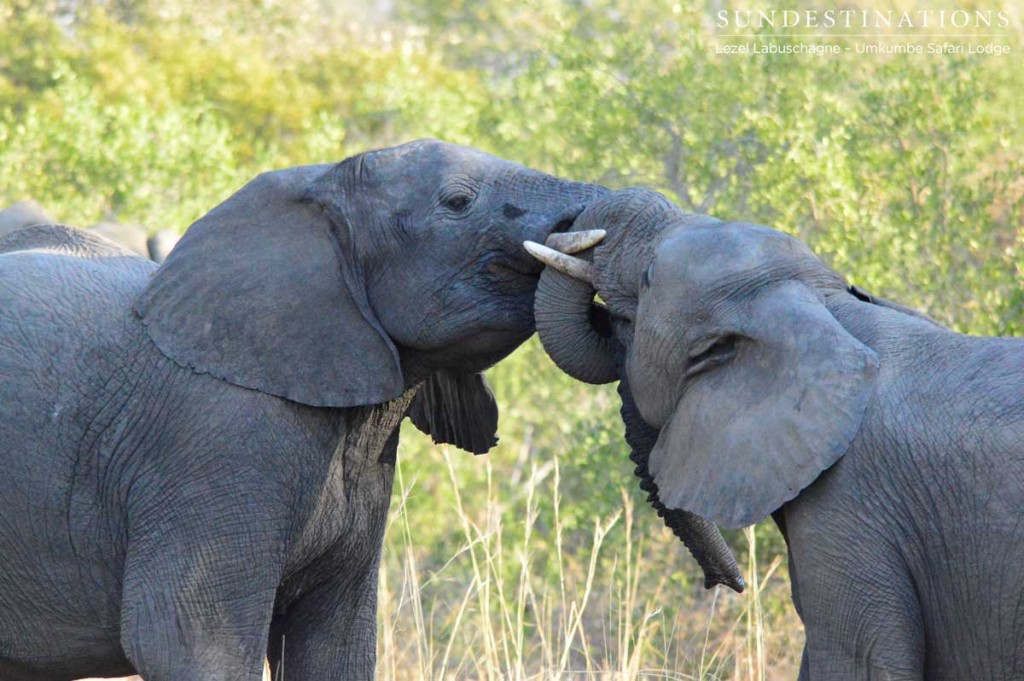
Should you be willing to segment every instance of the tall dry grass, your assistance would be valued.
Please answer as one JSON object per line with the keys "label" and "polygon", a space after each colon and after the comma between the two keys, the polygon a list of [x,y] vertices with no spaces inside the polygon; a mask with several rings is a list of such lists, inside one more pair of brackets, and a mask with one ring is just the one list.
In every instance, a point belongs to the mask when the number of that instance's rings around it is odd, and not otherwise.
{"label": "tall dry grass", "polygon": [[[641,679],[760,680],[795,678],[803,640],[799,625],[788,603],[788,584],[778,558],[765,565],[759,563],[754,529],[746,530],[748,590],[741,596],[725,590],[681,592],[668,575],[656,573],[664,561],[651,560],[653,552],[666,546],[647,537],[661,530],[658,520],[644,509],[642,527],[629,495],[623,492],[621,509],[594,521],[588,544],[568,556],[560,510],[560,472],[557,460],[533,469],[525,482],[526,510],[517,529],[503,526],[503,499],[487,462],[487,504],[467,508],[460,494],[456,471],[447,451],[443,452],[455,501],[449,516],[440,511],[437,518],[411,518],[405,503],[415,491],[415,481],[406,481],[399,466],[396,483],[398,502],[392,512],[380,584],[379,678],[386,681],[470,679],[513,681],[591,679],[631,681]],[[416,524],[424,522],[457,522],[461,529],[461,547],[443,564],[430,569],[421,563],[430,550],[416,543]],[[614,527],[624,532],[625,541],[610,549],[607,540]],[[550,517],[541,517],[540,495],[551,494]],[[542,550],[554,550],[554,566],[541,564]]]}

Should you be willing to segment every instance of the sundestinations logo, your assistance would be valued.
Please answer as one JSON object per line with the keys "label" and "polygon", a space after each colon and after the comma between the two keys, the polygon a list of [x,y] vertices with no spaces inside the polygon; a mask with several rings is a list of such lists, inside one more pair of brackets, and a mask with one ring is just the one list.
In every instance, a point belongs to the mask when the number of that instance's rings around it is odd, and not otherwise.
{"label": "sundestinations logo", "polygon": [[847,53],[858,54],[962,55],[984,57],[1008,55],[1013,51],[1016,16],[1004,7],[966,9],[949,7],[889,10],[824,7],[815,9],[778,7],[762,9],[717,9],[712,16],[716,41],[712,43],[714,53],[728,55],[801,55],[825,57]]}
{"label": "sundestinations logo", "polygon": [[1010,28],[1012,20],[1005,9],[972,10],[958,9],[920,9],[904,11],[855,9],[769,9],[765,10],[719,10],[714,18],[718,29],[762,29],[769,28],[792,29],[802,28],[825,29],[950,29]]}

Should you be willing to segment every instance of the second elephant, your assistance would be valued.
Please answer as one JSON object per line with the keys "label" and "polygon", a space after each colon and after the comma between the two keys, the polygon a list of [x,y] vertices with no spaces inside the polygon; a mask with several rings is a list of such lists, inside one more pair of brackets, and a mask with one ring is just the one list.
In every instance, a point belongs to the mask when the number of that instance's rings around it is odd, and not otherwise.
{"label": "second elephant", "polygon": [[149,236],[141,227],[108,221],[103,221],[90,227],[89,231],[107,238],[139,255],[146,257],[158,263],[162,263],[168,256],[181,237],[178,233],[168,229],[160,230]]}
{"label": "second elephant", "polygon": [[[140,227],[122,224],[110,221],[102,221],[88,228],[90,232],[102,236],[135,253],[159,263],[163,262],[180,239],[180,235],[172,230],[164,229],[147,236],[146,232]],[[53,224],[53,220],[38,203],[32,200],[23,200],[15,203],[0,211],[0,238],[19,229],[38,224]]]}
{"label": "second elephant", "polygon": [[23,200],[15,203],[0,211],[0,238],[14,231],[36,224],[47,224],[53,221],[40,204],[32,200]]}
{"label": "second elephant", "polygon": [[537,297],[538,329],[545,346],[566,371],[588,377],[610,372],[618,354],[637,413],[658,434],[647,464],[661,504],[739,528],[772,514],[788,545],[794,602],[807,631],[800,678],[806,680],[1019,678],[1024,665],[1024,525],[1024,340],[958,335],[916,312],[851,287],[798,240],[769,228],[683,213],[656,194],[633,189],[608,196],[579,218],[580,227],[606,226],[610,237],[595,249],[591,263],[576,263],[578,302],[597,293],[607,302],[604,323],[595,326],[593,314],[576,321],[575,338],[588,331],[589,350],[566,353],[566,325],[544,323],[560,305],[543,279]]}

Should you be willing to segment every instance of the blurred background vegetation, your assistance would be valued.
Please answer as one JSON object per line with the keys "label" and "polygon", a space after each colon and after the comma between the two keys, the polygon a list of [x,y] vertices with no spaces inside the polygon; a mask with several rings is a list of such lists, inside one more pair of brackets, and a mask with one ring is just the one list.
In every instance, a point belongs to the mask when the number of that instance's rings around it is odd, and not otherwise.
{"label": "blurred background vegetation", "polygon": [[[337,160],[358,152],[426,136],[467,144],[561,175],[617,187],[639,184],[660,190],[689,210],[767,224],[799,235],[858,286],[925,310],[965,333],[1020,334],[1024,331],[1024,199],[1022,101],[1024,86],[1020,9],[1009,5],[1011,54],[1003,57],[941,56],[735,57],[714,54],[714,10],[734,6],[724,0],[488,0],[341,2],[314,0],[1,0],[0,5],[0,206],[30,196],[63,222],[85,226],[102,218],[180,231],[263,169]],[[580,385],[559,374],[533,341],[491,372],[502,411],[501,444],[483,460],[432,445],[412,428],[405,429],[382,581],[381,675],[386,678],[544,678],[568,671],[666,678],[793,678],[803,635],[788,600],[782,542],[769,524],[730,537],[753,586],[745,595],[703,592],[696,565],[651,512],[632,479],[612,389]],[[893,0],[843,6],[910,7],[912,3]]]}

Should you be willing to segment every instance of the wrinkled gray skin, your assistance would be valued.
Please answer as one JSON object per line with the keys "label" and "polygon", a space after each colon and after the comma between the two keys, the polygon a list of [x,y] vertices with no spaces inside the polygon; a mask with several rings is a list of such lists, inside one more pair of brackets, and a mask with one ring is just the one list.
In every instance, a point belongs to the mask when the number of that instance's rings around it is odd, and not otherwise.
{"label": "wrinkled gray skin", "polygon": [[737,528],[772,514],[788,542],[795,605],[805,623],[807,639],[800,679],[1018,679],[1024,669],[1024,528],[1024,340],[960,336],[915,312],[850,287],[797,240],[768,228],[690,215],[664,230],[654,246],[632,250],[640,266],[634,334],[626,359],[626,372],[642,418],[660,431],[648,464],[664,503]]}
{"label": "wrinkled gray skin", "polygon": [[43,207],[33,200],[23,200],[15,203],[0,211],[0,238],[21,228],[37,224],[51,223],[52,219],[48,216]]}
{"label": "wrinkled gray skin", "polygon": [[340,164],[294,168],[261,175],[193,225],[161,268],[88,232],[57,226],[29,227],[0,240],[0,531],[0,679],[41,681],[139,673],[148,681],[260,680],[265,654],[288,681],[373,678],[375,659],[377,570],[391,489],[399,423],[406,414],[437,440],[482,453],[494,444],[498,408],[480,372],[510,352],[533,331],[532,300],[540,269],[520,244],[568,227],[586,203],[605,190],[555,178],[468,148],[423,141],[350,158]]}

